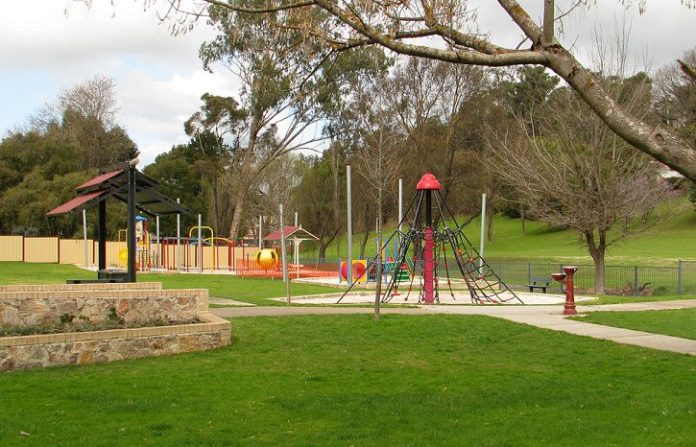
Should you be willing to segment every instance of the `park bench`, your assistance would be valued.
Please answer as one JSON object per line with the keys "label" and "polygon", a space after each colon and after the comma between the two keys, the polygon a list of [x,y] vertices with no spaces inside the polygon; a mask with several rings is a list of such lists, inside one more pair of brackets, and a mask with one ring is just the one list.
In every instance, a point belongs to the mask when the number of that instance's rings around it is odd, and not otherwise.
{"label": "park bench", "polygon": [[113,283],[122,283],[126,281],[119,279],[111,279],[70,279],[66,280],[66,284],[92,284]]}
{"label": "park bench", "polygon": [[546,293],[547,289],[550,285],[551,280],[547,277],[535,277],[531,279],[531,284],[527,285],[530,293],[533,293],[536,288],[542,290],[542,293]]}

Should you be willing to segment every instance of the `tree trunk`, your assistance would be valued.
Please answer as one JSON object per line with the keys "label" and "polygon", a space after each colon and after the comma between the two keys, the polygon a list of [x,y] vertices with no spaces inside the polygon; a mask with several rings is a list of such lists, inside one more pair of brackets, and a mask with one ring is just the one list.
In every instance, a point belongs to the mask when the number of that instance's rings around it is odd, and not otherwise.
{"label": "tree trunk", "polygon": [[335,239],[337,237],[338,231],[336,230],[332,235],[328,237],[328,239],[322,237],[319,242],[318,251],[318,258],[321,259],[325,259],[326,257],[326,250],[328,247]]}
{"label": "tree trunk", "polygon": [[244,205],[245,197],[245,188],[239,187],[236,192],[235,196],[234,205],[234,212],[232,221],[230,227],[229,235],[229,239],[234,240],[238,237],[239,228],[241,221],[242,213]]}
{"label": "tree trunk", "polygon": [[[234,212],[232,221],[230,227],[229,238],[233,240],[238,237],[239,229],[243,212],[244,204],[246,198],[246,194],[251,185],[251,180],[254,177],[251,171],[255,152],[255,147],[260,129],[261,116],[254,114],[249,127],[249,139],[242,163],[240,165],[240,170],[238,174],[240,178],[240,184],[236,193],[234,203]],[[245,179],[251,179],[248,181]]]}
{"label": "tree trunk", "polygon": [[359,257],[364,259],[365,257],[366,246],[369,239],[370,231],[366,230],[364,233],[362,238],[360,242],[360,246]]}
{"label": "tree trunk", "polygon": [[598,243],[595,239],[594,233],[589,231],[584,233],[589,252],[593,260],[595,268],[595,278],[594,285],[595,293],[602,294],[605,292],[605,263],[606,241],[606,231],[599,230],[599,239]]}
{"label": "tree trunk", "polygon": [[525,236],[527,235],[526,230],[526,224],[525,226],[526,220],[525,216],[525,212],[522,208],[522,210],[520,210],[521,220],[522,228],[522,232],[523,236]]}

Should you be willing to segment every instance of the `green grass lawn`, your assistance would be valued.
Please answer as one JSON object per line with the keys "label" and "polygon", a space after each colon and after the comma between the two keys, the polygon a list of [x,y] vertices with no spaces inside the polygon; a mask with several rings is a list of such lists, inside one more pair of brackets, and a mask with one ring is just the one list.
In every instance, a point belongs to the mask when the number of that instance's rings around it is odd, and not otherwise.
{"label": "green grass lawn", "polygon": [[106,364],[0,374],[0,444],[4,446],[249,446],[513,445],[528,446],[551,445],[692,445],[696,435],[696,358],[559,333],[485,317],[441,316],[385,316],[379,323],[364,315],[234,319],[232,346],[215,351]]}
{"label": "green grass lawn", "polygon": [[602,295],[591,301],[585,301],[579,304],[586,305],[598,305],[613,304],[636,303],[647,302],[668,301],[675,300],[696,299],[696,295],[692,294],[684,294],[680,295],[663,295],[641,296],[618,296]]}
{"label": "green grass lawn", "polygon": [[696,309],[683,309],[679,310],[668,310],[633,312],[594,312],[590,313],[586,316],[577,318],[578,320],[591,323],[631,329],[653,333],[668,335],[696,340]]}
{"label": "green grass lawn", "polygon": [[[682,197],[665,204],[651,214],[650,225],[647,229],[609,247],[607,254],[607,265],[674,265],[679,258],[696,262],[696,213],[686,199]],[[593,264],[585,244],[579,240],[577,233],[552,227],[542,222],[526,221],[526,236],[522,231],[522,219],[513,219],[499,214],[494,217],[493,226],[493,240],[486,243],[485,254],[488,260],[569,263]],[[345,257],[347,250],[346,235],[341,235],[327,250],[327,256],[332,258]],[[476,247],[480,247],[480,217],[464,228],[465,233]],[[316,250],[311,242],[305,242],[302,257],[316,257]],[[366,255],[374,256],[376,249],[374,233],[370,238],[366,247]],[[353,236],[353,253],[357,256],[362,233]],[[384,231],[388,236],[393,228]],[[464,221],[462,216],[460,223]]]}
{"label": "green grass lawn", "polygon": [[[210,296],[228,298],[257,304],[272,305],[285,305],[269,298],[281,297],[285,296],[285,287],[283,282],[279,280],[248,278],[244,278],[228,275],[140,273],[137,281],[146,282],[162,282],[164,288],[208,288]],[[96,277],[96,273],[84,270],[71,265],[47,264],[36,264],[16,262],[0,262],[0,284],[38,284],[65,283],[66,279],[91,279]],[[338,292],[336,288],[305,284],[291,284],[291,295],[296,296],[325,293],[333,293]]]}

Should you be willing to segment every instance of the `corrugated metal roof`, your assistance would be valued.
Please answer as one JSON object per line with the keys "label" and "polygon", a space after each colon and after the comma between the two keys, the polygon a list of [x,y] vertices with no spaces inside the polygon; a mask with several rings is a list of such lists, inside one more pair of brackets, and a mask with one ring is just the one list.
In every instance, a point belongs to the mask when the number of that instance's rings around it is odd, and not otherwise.
{"label": "corrugated metal roof", "polygon": [[110,192],[110,190],[100,190],[88,193],[78,196],[71,200],[55,208],[47,213],[47,216],[54,216],[71,212],[81,207],[86,207],[88,202]]}
{"label": "corrugated metal roof", "polygon": [[106,173],[102,174],[91,179],[80,185],[75,188],[79,191],[85,189],[96,186],[98,186],[102,183],[119,175],[125,171],[122,169],[120,170],[113,171]]}

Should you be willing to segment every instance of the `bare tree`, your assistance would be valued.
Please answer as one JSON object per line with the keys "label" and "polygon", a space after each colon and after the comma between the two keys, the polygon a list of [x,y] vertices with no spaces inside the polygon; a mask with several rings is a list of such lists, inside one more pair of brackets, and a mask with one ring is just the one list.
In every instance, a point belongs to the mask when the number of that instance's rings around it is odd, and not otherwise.
{"label": "bare tree", "polygon": [[[580,7],[593,5],[594,0],[574,0],[562,11],[553,0],[543,0],[543,16],[539,23],[532,18],[525,7],[515,0],[496,0],[499,7],[508,15],[517,31],[522,33],[523,41],[515,48],[506,48],[493,42],[486,31],[477,30],[477,10],[466,1],[438,0],[407,1],[319,0],[271,0],[260,3],[243,1],[202,0],[184,14],[194,19],[221,11],[243,15],[248,14],[262,15],[272,29],[283,30],[298,38],[284,40],[288,48],[303,45],[306,51],[328,55],[366,45],[379,45],[401,54],[440,60],[457,64],[490,66],[541,65],[550,69],[567,82],[598,117],[614,132],[631,145],[691,179],[696,181],[696,152],[691,144],[665,126],[652,124],[620,106],[590,69],[583,66],[559,40],[556,30],[558,22]],[[172,14],[177,16],[180,31],[191,26],[180,14],[184,9],[181,0],[167,0]],[[642,0],[617,0],[627,6],[637,3],[642,12],[646,2]],[[689,9],[696,5],[695,0],[680,0]]]}
{"label": "bare tree", "polygon": [[689,67],[696,67],[696,47],[686,52],[681,60],[659,70],[655,78],[655,109],[659,117],[665,124],[675,128],[686,139],[696,143],[696,76],[692,76]]}
{"label": "bare tree", "polygon": [[[644,215],[654,208],[668,193],[667,185],[661,182],[655,165],[643,154],[632,150],[614,134],[610,132],[572,91],[564,88],[555,92],[549,105],[536,117],[543,127],[529,132],[521,120],[505,134],[493,138],[490,149],[494,157],[495,172],[508,184],[514,188],[531,216],[550,223],[578,231],[582,235],[595,266],[595,292],[604,293],[605,252],[611,244],[637,230],[640,226],[615,226],[617,222]],[[650,87],[648,79],[638,79],[636,85],[626,81],[612,81],[624,90],[640,90],[630,93],[632,104],[626,107],[636,108],[638,104],[649,104],[644,91]]]}
{"label": "bare tree", "polygon": [[[474,112],[465,106],[488,87],[486,71],[478,67],[458,65],[422,58],[410,58],[396,68],[389,81],[377,92],[387,103],[396,117],[395,122],[403,133],[410,135],[415,150],[423,153],[433,150],[432,144],[440,145],[444,156],[439,167],[442,171],[440,176],[444,185],[443,196],[447,198],[460,176],[454,175],[455,167],[455,158],[459,152],[468,148],[467,141],[461,141],[462,128]],[[423,128],[435,121],[445,129],[435,143],[429,132],[423,132]]]}

